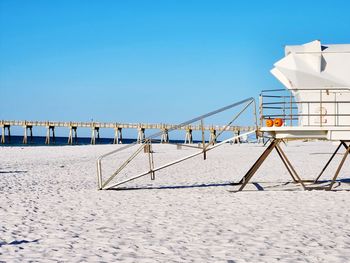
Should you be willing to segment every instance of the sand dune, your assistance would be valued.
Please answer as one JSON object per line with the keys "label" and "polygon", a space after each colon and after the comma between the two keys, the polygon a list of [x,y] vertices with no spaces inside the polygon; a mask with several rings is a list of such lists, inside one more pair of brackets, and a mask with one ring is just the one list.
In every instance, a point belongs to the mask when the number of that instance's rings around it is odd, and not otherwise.
{"label": "sand dune", "polygon": [[[44,147],[0,147],[0,154],[0,261],[11,262],[36,261],[45,262],[65,261],[72,262],[266,262],[350,262],[350,226],[349,191],[350,159],[346,162],[340,176],[343,181],[335,185],[339,191],[301,191],[299,187],[286,183],[291,180],[275,152],[261,168],[254,179],[265,191],[258,191],[256,185],[249,185],[246,192],[232,193],[233,187],[229,182],[238,181],[263,150],[262,145],[246,144],[241,145],[226,145],[210,152],[206,161],[200,156],[157,173],[155,182],[147,176],[125,186],[140,190],[118,191],[97,191],[97,182],[95,161],[99,155],[120,146],[111,145]],[[293,142],[283,147],[303,178],[315,178],[336,146],[328,142]],[[175,146],[158,145],[154,147],[156,164],[183,156],[192,151],[188,149],[177,150]],[[140,168],[141,161],[131,165],[129,173]],[[124,153],[116,156],[116,164],[128,155]],[[335,163],[330,170],[340,161],[341,155],[337,155]],[[327,172],[323,178],[330,178],[331,173]]]}

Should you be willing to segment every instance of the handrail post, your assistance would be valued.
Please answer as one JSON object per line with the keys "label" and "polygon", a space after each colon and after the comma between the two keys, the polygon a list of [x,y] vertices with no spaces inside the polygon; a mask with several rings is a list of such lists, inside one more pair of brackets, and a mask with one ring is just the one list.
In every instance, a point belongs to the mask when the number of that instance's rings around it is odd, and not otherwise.
{"label": "handrail post", "polygon": [[283,113],[284,121],[285,121],[287,116],[286,115],[286,99],[284,95],[283,97]]}
{"label": "handrail post", "polygon": [[293,124],[293,114],[292,99],[292,93],[290,90],[290,125],[292,128]]}
{"label": "handrail post", "polygon": [[319,109],[320,113],[320,125],[322,128],[322,119],[323,121],[322,116],[322,110],[323,112],[322,107],[322,90],[320,90],[320,111]]}
{"label": "handrail post", "polygon": [[205,141],[204,126],[204,122],[202,118],[201,120],[201,127],[202,137],[203,153],[203,157],[205,161],[206,159],[206,152]]}
{"label": "handrail post", "polygon": [[260,127],[264,126],[263,125],[263,95],[261,91],[259,98],[259,112],[260,118],[259,116],[260,120]]}

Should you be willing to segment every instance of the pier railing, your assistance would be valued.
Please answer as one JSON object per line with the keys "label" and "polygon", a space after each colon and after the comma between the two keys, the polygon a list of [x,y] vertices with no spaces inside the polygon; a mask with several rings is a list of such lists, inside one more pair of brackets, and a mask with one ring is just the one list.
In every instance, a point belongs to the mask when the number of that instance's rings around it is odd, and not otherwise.
{"label": "pier railing", "polygon": [[[70,127],[87,128],[91,128],[95,127],[100,128],[113,128],[136,129],[140,128],[149,129],[168,129],[185,130],[189,128],[193,130],[200,130],[203,128],[199,125],[188,125],[179,127],[178,125],[161,123],[150,124],[144,123],[129,123],[107,122],[72,122],[50,121],[45,121],[11,120],[0,120],[0,127],[5,126],[19,126],[23,127],[27,126],[48,127],[48,126],[57,127],[64,127],[68,128]],[[231,126],[225,130],[233,131],[240,130],[244,131],[247,130],[251,130],[251,126]],[[208,125],[204,126],[204,130],[209,130],[213,128],[219,131],[223,130],[225,126],[223,125]]]}

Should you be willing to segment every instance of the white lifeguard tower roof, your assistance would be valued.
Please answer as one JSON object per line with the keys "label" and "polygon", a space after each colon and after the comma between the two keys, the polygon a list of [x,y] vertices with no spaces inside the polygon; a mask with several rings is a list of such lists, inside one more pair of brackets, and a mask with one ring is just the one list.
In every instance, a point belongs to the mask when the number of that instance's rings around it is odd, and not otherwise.
{"label": "white lifeguard tower roof", "polygon": [[274,64],[274,68],[270,72],[289,89],[308,89],[333,88],[350,87],[350,44],[328,45],[321,45],[320,41],[317,40],[303,45],[295,46],[285,46],[285,57]]}

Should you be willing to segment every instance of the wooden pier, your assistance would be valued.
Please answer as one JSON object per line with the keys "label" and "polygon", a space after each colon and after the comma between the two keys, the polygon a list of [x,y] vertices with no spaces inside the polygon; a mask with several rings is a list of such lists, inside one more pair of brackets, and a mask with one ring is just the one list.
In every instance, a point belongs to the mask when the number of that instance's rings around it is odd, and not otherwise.
{"label": "wooden pier", "polygon": [[30,134],[30,143],[33,138],[33,127],[45,127],[47,130],[45,144],[55,143],[55,128],[60,127],[68,128],[69,132],[67,144],[72,144],[77,143],[77,128],[87,128],[91,130],[91,144],[95,144],[100,137],[100,129],[114,129],[114,138],[113,143],[116,144],[122,143],[122,129],[135,129],[138,131],[137,142],[140,143],[145,139],[145,130],[150,129],[161,130],[160,142],[165,143],[169,142],[169,130],[182,130],[186,131],[184,143],[193,143],[192,131],[210,131],[210,140],[215,141],[217,131],[233,132],[235,134],[242,132],[255,130],[256,127],[250,126],[230,126],[228,127],[216,125],[191,125],[181,126],[170,124],[155,124],[133,123],[122,123],[100,122],[71,122],[49,121],[29,121],[7,120],[0,121],[0,126],[2,131],[1,138],[1,144],[8,143],[11,141],[11,127],[14,126],[24,127],[23,144],[28,144],[28,129]]}

